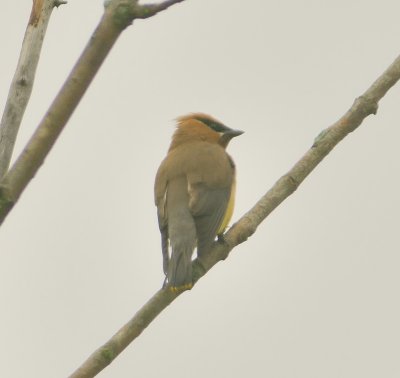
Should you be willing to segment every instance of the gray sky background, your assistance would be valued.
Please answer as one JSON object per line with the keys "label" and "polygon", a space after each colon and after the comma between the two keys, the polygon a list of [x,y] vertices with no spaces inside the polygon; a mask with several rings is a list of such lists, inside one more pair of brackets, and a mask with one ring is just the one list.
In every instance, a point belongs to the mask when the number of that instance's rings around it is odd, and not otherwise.
{"label": "gray sky background", "polygon": [[[234,220],[239,218],[304,154],[320,131],[335,122],[400,53],[399,1],[336,1],[188,0],[153,18],[137,22],[123,33],[58,142],[0,231],[0,377],[66,377],[130,318],[163,283],[159,233],[153,201],[153,181],[158,166],[168,147],[176,116],[195,111],[210,113],[232,128],[244,129],[246,133],[228,147],[238,167],[237,203]],[[99,377],[192,378],[215,377],[338,378],[400,377],[399,234],[400,84],[381,101],[379,111],[337,147],[289,199],[263,223],[252,238],[235,249],[228,260],[217,265],[190,293],[183,294]],[[45,41],[32,98],[26,113],[16,149],[19,153],[61,86],[102,14],[102,1],[71,1],[53,12]],[[4,3],[0,17],[1,46],[0,103],[4,105],[31,7],[31,0]]]}

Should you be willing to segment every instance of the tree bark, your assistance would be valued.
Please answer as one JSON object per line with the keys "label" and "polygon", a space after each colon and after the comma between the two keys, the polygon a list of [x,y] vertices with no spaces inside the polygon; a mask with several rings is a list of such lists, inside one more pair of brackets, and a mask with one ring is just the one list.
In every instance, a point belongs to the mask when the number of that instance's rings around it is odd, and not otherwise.
{"label": "tree bark", "polygon": [[184,0],[169,0],[159,4],[139,5],[137,0],[111,0],[106,3],[104,14],[83,52],[66,81],[28,143],[12,167],[0,181],[0,225],[17,202],[20,195],[41,166],[73,112],[77,106],[109,52],[123,30],[131,24],[136,19],[142,19],[151,17],[173,5]]}
{"label": "tree bark", "polygon": [[32,91],[36,71],[47,27],[53,9],[56,5],[54,0],[34,0],[32,6],[30,18],[26,29],[18,63],[10,88],[4,111],[0,125],[0,180],[7,171],[11,160],[13,150],[20,125]]}

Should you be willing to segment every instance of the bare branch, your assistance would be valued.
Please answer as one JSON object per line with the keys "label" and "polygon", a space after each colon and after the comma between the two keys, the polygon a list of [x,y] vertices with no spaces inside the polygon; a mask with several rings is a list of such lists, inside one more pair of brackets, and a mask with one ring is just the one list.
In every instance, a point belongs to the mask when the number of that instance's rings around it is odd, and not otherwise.
{"label": "bare branch", "polygon": [[18,131],[27,105],[31,94],[35,75],[46,30],[53,9],[55,5],[54,0],[33,0],[30,18],[26,29],[24,38],[16,71],[13,78],[2,118],[0,125],[0,179],[5,174],[9,166]]}
{"label": "bare branch", "polygon": [[138,13],[137,18],[141,18],[143,19],[151,17],[159,12],[164,10],[168,8],[172,5],[173,5],[181,2],[185,0],[167,0],[162,3],[158,4],[148,4],[142,5],[140,10]]}
{"label": "bare branch", "polygon": [[137,0],[112,0],[106,5],[104,14],[90,40],[72,71],[27,145],[13,166],[0,182],[0,224],[1,224],[18,199],[25,188],[36,173],[54,144],[94,77],[109,52],[123,30],[137,18],[147,18],[168,7],[183,0],[167,1],[163,4],[155,5],[151,15],[146,6],[137,5]]}
{"label": "bare branch", "polygon": [[[230,252],[234,247],[243,242],[255,232],[259,224],[281,203],[296,190],[301,183],[323,159],[344,137],[357,128],[368,115],[377,113],[378,102],[386,93],[400,78],[400,55],[394,62],[372,85],[362,96],[356,99],[352,107],[334,124],[322,132],[316,138],[313,145],[288,173],[281,177],[271,189],[225,234],[222,240],[214,243],[213,247],[201,260],[197,259],[193,262],[194,282],[196,282],[212,268],[216,263],[227,258]],[[167,288],[158,291],[135,315],[130,321],[126,324],[106,343],[98,349],[72,374],[69,378],[91,378],[107,366],[164,310],[179,294],[174,293]]]}
{"label": "bare branch", "polygon": [[170,304],[179,294],[173,292],[169,290],[159,290],[135,315],[129,322],[125,325],[106,343],[94,352],[69,378],[90,378],[95,376],[115,359],[130,343],[133,340],[140,335],[145,328],[156,318],[158,314]]}
{"label": "bare branch", "polygon": [[58,0],[54,0],[54,6],[58,8],[61,4],[62,5],[67,4],[67,1]]}

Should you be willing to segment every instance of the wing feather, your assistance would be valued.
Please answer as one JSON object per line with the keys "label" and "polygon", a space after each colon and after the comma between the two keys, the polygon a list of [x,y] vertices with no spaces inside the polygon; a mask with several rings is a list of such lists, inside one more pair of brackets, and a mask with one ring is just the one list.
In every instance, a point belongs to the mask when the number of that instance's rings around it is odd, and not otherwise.
{"label": "wing feather", "polygon": [[213,189],[207,188],[206,184],[199,183],[190,187],[189,193],[193,193],[195,196],[190,198],[197,198],[197,201],[193,201],[192,206],[190,206],[195,221],[197,236],[197,254],[200,256],[209,249],[215,238],[224,218],[228,205],[231,194],[231,187]]}
{"label": "wing feather", "polygon": [[169,261],[169,246],[168,223],[168,218],[166,202],[168,186],[168,182],[167,177],[165,170],[165,164],[161,164],[156,176],[154,189],[155,197],[155,203],[157,207],[157,213],[159,228],[161,235],[161,241],[163,261],[163,270],[165,274],[167,274]]}

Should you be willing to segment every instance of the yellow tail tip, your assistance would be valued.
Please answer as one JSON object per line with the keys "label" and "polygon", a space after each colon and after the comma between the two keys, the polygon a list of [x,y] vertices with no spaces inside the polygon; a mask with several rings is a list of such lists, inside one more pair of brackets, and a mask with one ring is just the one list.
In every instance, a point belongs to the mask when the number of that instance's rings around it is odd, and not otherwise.
{"label": "yellow tail tip", "polygon": [[193,286],[192,282],[187,284],[179,286],[169,286],[168,289],[172,292],[176,294],[187,290],[191,290]]}

